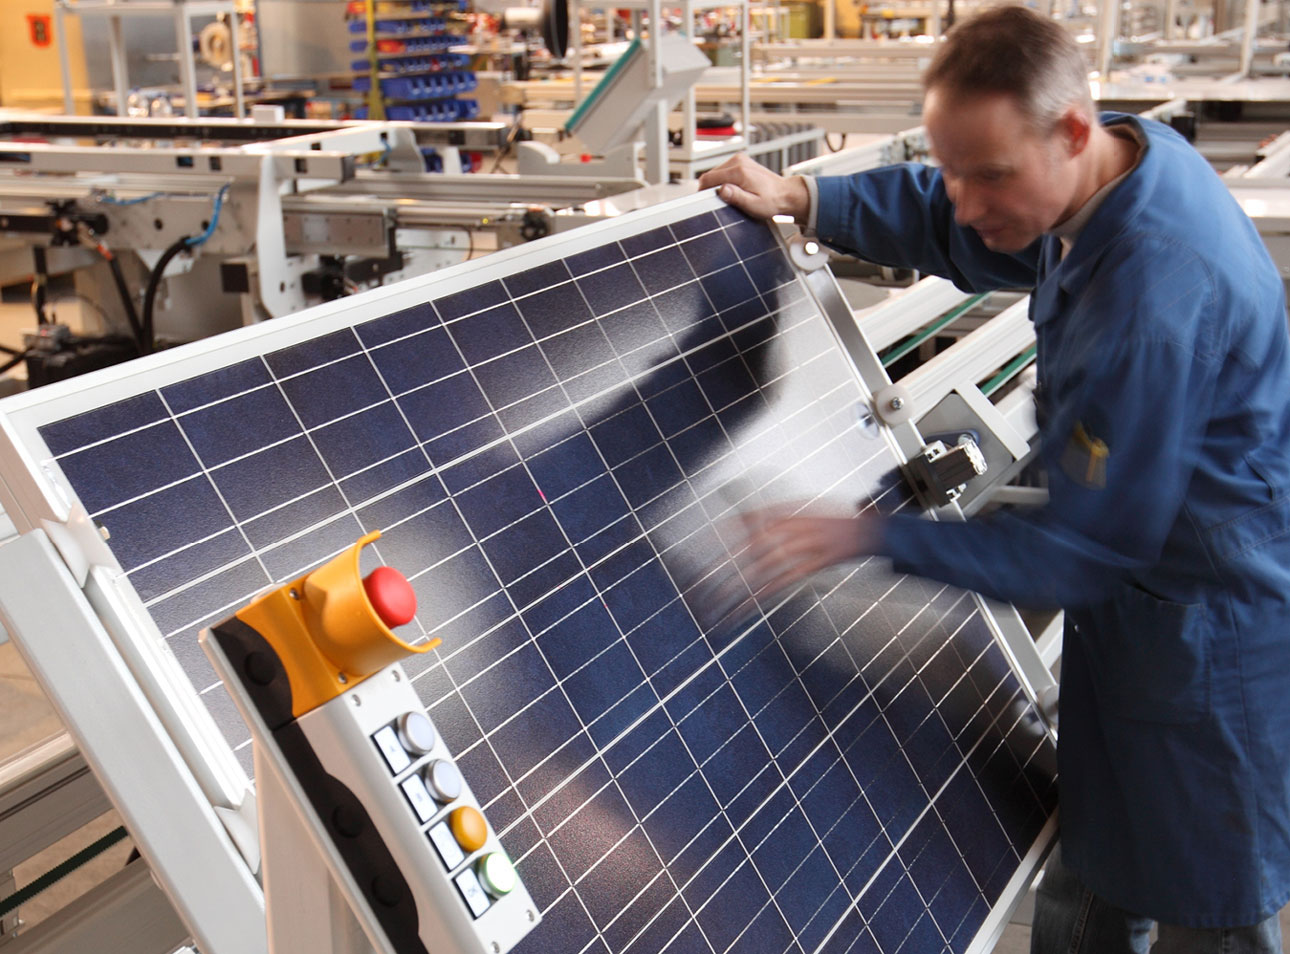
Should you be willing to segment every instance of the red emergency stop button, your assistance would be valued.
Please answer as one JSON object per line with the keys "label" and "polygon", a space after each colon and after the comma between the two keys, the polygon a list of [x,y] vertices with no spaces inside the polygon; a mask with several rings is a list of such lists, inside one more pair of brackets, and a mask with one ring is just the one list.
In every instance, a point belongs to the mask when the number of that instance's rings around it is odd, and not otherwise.
{"label": "red emergency stop button", "polygon": [[362,582],[368,599],[380,620],[390,629],[410,623],[415,615],[417,602],[415,593],[410,583],[400,572],[390,567],[384,566],[374,569]]}

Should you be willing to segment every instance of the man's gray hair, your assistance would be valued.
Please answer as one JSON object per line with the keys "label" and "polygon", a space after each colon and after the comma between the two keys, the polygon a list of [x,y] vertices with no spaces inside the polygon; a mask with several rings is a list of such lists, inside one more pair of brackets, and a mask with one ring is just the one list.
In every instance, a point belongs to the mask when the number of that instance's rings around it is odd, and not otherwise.
{"label": "man's gray hair", "polygon": [[1007,93],[1015,97],[1019,108],[1039,135],[1049,135],[1068,106],[1079,105],[1093,113],[1086,61],[1074,39],[1056,22],[1021,6],[1009,4],[993,7],[958,24],[939,47],[923,77],[924,90],[940,89],[955,95]]}

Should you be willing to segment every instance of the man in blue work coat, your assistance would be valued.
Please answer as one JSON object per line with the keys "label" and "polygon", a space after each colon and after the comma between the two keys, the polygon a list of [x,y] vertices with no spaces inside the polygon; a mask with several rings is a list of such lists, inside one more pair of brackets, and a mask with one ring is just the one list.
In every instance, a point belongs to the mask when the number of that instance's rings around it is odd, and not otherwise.
{"label": "man in blue work coat", "polygon": [[1210,167],[1179,135],[1154,121],[1094,112],[1081,53],[1060,26],[1018,6],[989,10],[953,31],[925,74],[924,126],[939,169],[911,163],[833,179],[782,178],[740,156],[699,181],[751,215],[791,214],[832,246],[875,262],[945,276],[967,291],[1031,286],[1043,412],[1041,440],[1051,499],[1045,507],[949,524],[902,516],[760,515],[743,567],[756,593],[769,595],[826,566],[871,554],[889,555],[897,567],[1018,603],[1065,608],[1059,756],[1062,849],[1041,886],[1032,939],[1034,952],[1146,953],[1151,921],[1160,923],[1156,953],[1281,952],[1277,913],[1290,895],[1290,351],[1282,282],[1255,229]]}

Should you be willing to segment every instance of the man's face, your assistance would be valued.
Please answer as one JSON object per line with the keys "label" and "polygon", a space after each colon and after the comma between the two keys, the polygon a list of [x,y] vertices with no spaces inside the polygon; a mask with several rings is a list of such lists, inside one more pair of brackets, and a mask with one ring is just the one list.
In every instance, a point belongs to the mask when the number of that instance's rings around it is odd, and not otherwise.
{"label": "man's face", "polygon": [[924,119],[932,154],[940,164],[948,196],[954,205],[956,223],[973,228],[989,249],[1001,252],[1019,252],[1068,215],[1075,188],[1071,149],[1066,136],[1058,130],[1045,137],[1035,134],[1011,96],[1004,94],[958,96],[936,87],[927,93],[924,104]]}

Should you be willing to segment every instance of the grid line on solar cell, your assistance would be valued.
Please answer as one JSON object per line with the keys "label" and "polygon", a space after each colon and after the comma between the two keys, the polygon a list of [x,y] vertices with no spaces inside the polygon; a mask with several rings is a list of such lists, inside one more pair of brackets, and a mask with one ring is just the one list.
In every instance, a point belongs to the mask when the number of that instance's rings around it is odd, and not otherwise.
{"label": "grid line on solar cell", "polygon": [[[760,949],[815,951],[839,933],[962,949],[1027,845],[1053,794],[1042,778],[1047,743],[1021,733],[1026,700],[970,598],[883,575],[866,563],[762,607],[761,622],[728,631],[709,630],[693,611],[698,585],[732,557],[720,520],[787,494],[809,473],[807,500],[852,486],[865,506],[891,512],[907,505],[882,444],[858,437],[859,390],[822,318],[766,231],[725,210],[698,216],[320,337],[167,389],[177,403],[135,401],[157,420],[104,437],[74,422],[50,438],[75,485],[91,457],[117,447],[128,459],[141,435],[180,434],[198,472],[163,467],[164,486],[125,482],[128,500],[101,499],[117,546],[142,556],[128,570],[163,632],[196,678],[213,713],[232,708],[206,663],[187,652],[194,629],[236,609],[254,577],[286,579],[346,548],[367,527],[384,530],[372,554],[404,569],[416,588],[452,597],[419,613],[405,639],[464,634],[406,667],[551,924],[526,949],[629,951]],[[230,522],[214,522],[212,505],[163,553],[141,546],[121,517],[163,511],[191,482],[209,482]],[[998,838],[960,846],[948,833],[944,800],[976,792],[973,810],[996,816],[974,771],[1001,771],[992,791],[1017,803]],[[924,875],[936,831],[940,853],[962,869],[934,883]],[[242,486],[220,487],[263,462],[264,493],[252,503]],[[967,702],[972,714],[949,725],[930,705]],[[243,427],[244,407],[259,410],[264,432]],[[276,486],[274,467],[297,468],[289,486]],[[102,421],[115,429],[130,416],[109,409]],[[730,469],[756,479],[724,483]],[[308,446],[305,461],[282,454]]]}

